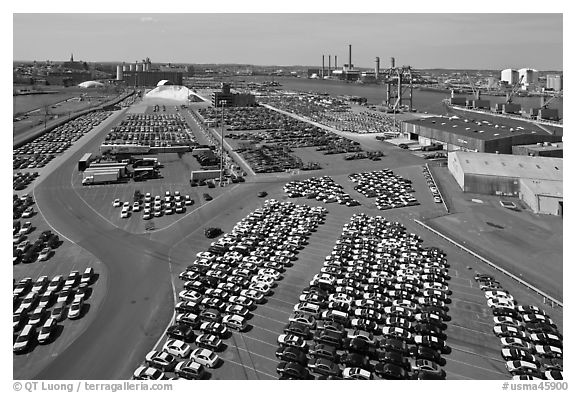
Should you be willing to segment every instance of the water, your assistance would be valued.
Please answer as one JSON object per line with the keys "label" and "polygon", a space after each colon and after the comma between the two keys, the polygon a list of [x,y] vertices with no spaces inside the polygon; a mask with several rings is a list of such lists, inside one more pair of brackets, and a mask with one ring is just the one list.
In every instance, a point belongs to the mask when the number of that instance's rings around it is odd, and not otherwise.
{"label": "water", "polygon": [[[283,77],[255,76],[257,77],[241,77],[240,80],[260,82],[274,80],[280,83],[283,89],[306,92],[327,93],[332,96],[343,95],[347,95],[365,97],[369,104],[382,104],[385,98],[386,93],[386,89],[384,85],[361,85],[336,81],[297,78]],[[424,91],[413,89],[413,105],[419,112],[427,112],[437,114],[444,114],[446,113],[441,100],[451,97],[449,93],[445,93],[430,91]],[[531,108],[540,107],[540,97],[514,97],[514,103],[520,104],[523,110],[527,111]],[[506,99],[504,96],[485,96],[482,98],[490,101],[490,106],[494,106],[495,103],[504,103]],[[549,108],[558,109],[561,119],[563,114],[562,107],[562,99],[557,99],[549,104]]]}

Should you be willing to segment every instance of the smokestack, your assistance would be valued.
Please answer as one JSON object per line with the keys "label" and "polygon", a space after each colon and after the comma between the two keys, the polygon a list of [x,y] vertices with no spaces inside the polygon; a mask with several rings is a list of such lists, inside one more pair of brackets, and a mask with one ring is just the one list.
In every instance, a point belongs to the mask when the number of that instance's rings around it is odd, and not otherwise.
{"label": "smokestack", "polygon": [[376,57],[375,62],[376,62],[375,71],[375,77],[378,81],[379,77],[380,61],[380,58],[378,57]]}
{"label": "smokestack", "polygon": [[328,70],[328,76],[332,75],[331,74],[331,55],[329,55]]}
{"label": "smokestack", "polygon": [[326,56],[322,55],[322,70],[321,75],[322,79],[324,77],[325,67],[325,57]]}
{"label": "smokestack", "polygon": [[352,46],[353,45],[349,44],[349,64],[348,62],[349,69],[352,69]]}
{"label": "smokestack", "polygon": [[335,57],[335,66],[334,64],[336,70],[337,68],[337,55],[333,56]]}
{"label": "smokestack", "polygon": [[390,59],[391,68],[395,68],[395,59],[396,58],[392,57]]}

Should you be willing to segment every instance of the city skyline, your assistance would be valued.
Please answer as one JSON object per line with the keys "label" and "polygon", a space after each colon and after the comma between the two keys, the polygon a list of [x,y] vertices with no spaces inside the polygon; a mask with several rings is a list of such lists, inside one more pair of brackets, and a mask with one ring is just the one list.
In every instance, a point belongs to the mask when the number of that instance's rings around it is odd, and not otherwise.
{"label": "city skyline", "polygon": [[[320,66],[323,54],[328,66],[328,55],[337,56],[339,67],[348,62],[348,44],[352,44],[352,62],[357,67],[373,67],[375,57],[379,56],[383,69],[388,65],[390,57],[395,57],[397,65],[406,64],[416,68],[477,69],[534,68],[538,70],[563,70],[563,14],[13,14],[13,60],[66,61],[72,52],[75,59],[90,62],[133,62],[148,57],[154,62],[209,64],[241,64],[289,66],[293,65]],[[46,45],[46,41],[66,43],[60,46]],[[43,39],[37,40],[41,31]]]}

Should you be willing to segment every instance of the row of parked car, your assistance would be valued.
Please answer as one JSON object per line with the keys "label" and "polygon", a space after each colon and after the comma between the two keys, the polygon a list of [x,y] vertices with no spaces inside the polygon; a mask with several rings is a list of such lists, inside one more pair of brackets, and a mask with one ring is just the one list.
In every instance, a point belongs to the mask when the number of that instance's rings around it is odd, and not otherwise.
{"label": "row of parked car", "polygon": [[376,376],[385,379],[445,379],[443,354],[449,353],[450,349],[445,342],[451,291],[447,282],[450,278],[445,253],[436,247],[423,247],[418,236],[408,233],[400,223],[387,221],[382,217],[370,217],[364,214],[354,214],[346,225],[331,254],[325,258],[324,266],[303,291],[284,331],[278,338],[279,347],[275,355],[281,360],[276,369],[281,379],[372,379]]}
{"label": "row of parked car", "polygon": [[29,263],[46,261],[54,254],[54,250],[60,246],[61,242],[58,236],[49,230],[43,231],[38,237],[36,241],[32,242],[29,235],[36,229],[29,220],[22,224],[18,221],[14,221],[13,230],[13,264],[24,263]]}
{"label": "row of parked car", "polygon": [[179,293],[179,301],[175,306],[177,314],[175,324],[167,329],[168,338],[161,351],[149,353],[145,364],[136,370],[133,376],[137,379],[162,379],[173,371],[177,377],[195,379],[210,377],[204,368],[217,367],[222,361],[216,353],[224,349],[223,340],[231,335],[230,330],[243,331],[249,328],[248,320],[251,316],[251,312],[271,294],[276,281],[280,279],[286,268],[292,265],[297,258],[298,250],[304,247],[310,234],[324,221],[326,210],[321,207],[313,207],[270,199],[235,225],[231,231],[212,243],[208,250],[197,254],[195,259],[179,276],[183,283],[183,289]]}
{"label": "row of parked car", "polygon": [[323,176],[321,177],[313,177],[300,181],[292,181],[287,183],[284,187],[284,192],[291,198],[301,197],[314,198],[325,203],[331,203],[336,202],[343,205],[350,206],[356,206],[361,204],[352,198],[349,194],[343,191],[343,187],[335,182],[330,176]]}
{"label": "row of parked car", "polygon": [[376,197],[376,205],[378,209],[383,210],[402,207],[419,205],[418,201],[412,194],[414,191],[411,180],[402,177],[394,174],[392,170],[388,169],[384,169],[375,171],[360,173],[353,173],[349,175],[349,179],[358,184],[353,188],[368,198]]}
{"label": "row of parked car", "polygon": [[13,189],[18,191],[24,189],[39,176],[38,172],[17,172],[13,174]]}
{"label": "row of parked car", "polygon": [[196,144],[196,140],[192,133],[184,117],[180,114],[128,114],[119,125],[114,127],[106,136],[104,144],[128,144],[147,145],[151,146],[157,143],[163,146],[172,145],[191,145]]}
{"label": "row of parked car", "polygon": [[120,215],[121,218],[129,218],[133,212],[143,211],[142,219],[148,220],[154,217],[160,217],[164,215],[171,215],[175,213],[181,214],[186,212],[186,206],[193,205],[194,201],[189,195],[181,195],[179,191],[174,191],[173,196],[170,191],[166,191],[163,198],[159,194],[153,197],[150,192],[142,196],[141,195],[135,196],[133,204],[128,201],[123,202],[117,197],[113,202],[113,206],[122,208]]}
{"label": "row of parked car", "polygon": [[13,150],[13,169],[39,168],[44,166],[58,154],[62,153],[66,150],[77,140],[103,121],[113,113],[109,111],[95,111],[87,114],[65,123],[20,147]]}
{"label": "row of parked car", "polygon": [[84,302],[90,295],[91,291],[90,287],[95,277],[94,269],[89,267],[81,274],[75,270],[70,272],[66,278],[59,274],[51,279],[46,276],[39,277],[34,281],[29,277],[21,279],[18,283],[14,283],[13,294],[13,352],[17,354],[25,353],[34,349],[37,344],[48,344],[61,334],[62,327],[61,322],[67,318],[72,320],[81,318],[83,314]]}
{"label": "row of parked car", "polygon": [[533,305],[518,305],[514,298],[492,275],[484,274],[478,274],[474,277],[487,300],[487,305],[491,308],[494,315],[494,325],[493,332],[500,340],[502,347],[501,353],[506,363],[507,370],[517,379],[525,380],[542,379],[563,380],[563,373],[563,338],[557,327],[544,310]]}
{"label": "row of parked car", "polygon": [[16,220],[23,218],[30,218],[35,214],[34,210],[32,206],[35,202],[32,196],[28,194],[25,194],[19,197],[17,194],[13,194],[13,219]]}
{"label": "row of parked car", "polygon": [[423,166],[422,173],[423,171],[423,176],[425,177],[427,184],[433,197],[434,202],[438,203],[442,203],[443,201],[440,193],[434,179],[433,178],[427,166]]}

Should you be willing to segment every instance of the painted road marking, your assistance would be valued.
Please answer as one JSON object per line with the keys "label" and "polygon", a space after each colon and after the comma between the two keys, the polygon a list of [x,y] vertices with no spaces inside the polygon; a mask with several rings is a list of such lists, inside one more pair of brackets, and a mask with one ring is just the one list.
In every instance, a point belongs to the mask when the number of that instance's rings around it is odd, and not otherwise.
{"label": "painted road marking", "polygon": [[241,350],[249,353],[249,354],[257,356],[265,359],[275,363],[278,362],[278,359],[273,359],[269,357],[262,355],[259,354],[248,350],[243,348],[237,347],[238,350]]}
{"label": "painted road marking", "polygon": [[270,310],[279,312],[283,314],[290,315],[291,313],[292,312],[288,312],[274,308],[261,304],[260,304],[256,307],[261,308],[263,308],[270,309]]}
{"label": "painted road marking", "polygon": [[471,331],[473,332],[491,336],[492,337],[495,335],[491,332],[489,333],[474,329],[465,327],[458,325],[450,323],[449,322],[448,326],[458,328],[465,330]]}
{"label": "painted road marking", "polygon": [[471,364],[461,361],[453,359],[450,359],[450,362],[453,362],[465,365],[471,367],[477,368],[488,372],[502,376],[503,375],[507,375],[503,372],[494,371],[494,370],[479,366]]}
{"label": "painted road marking", "polygon": [[487,359],[501,363],[505,363],[506,362],[502,359],[495,358],[490,356],[479,354],[475,352],[470,351],[463,348],[451,346],[449,347],[453,349],[453,350],[457,350],[457,351],[473,355],[479,357]]}
{"label": "painted road marking", "polygon": [[[279,334],[278,332],[270,330],[254,324],[250,324],[255,328],[257,328],[274,334],[277,335]],[[279,333],[281,334],[283,333]]]}
{"label": "painted road marking", "polygon": [[[278,377],[259,370],[253,370],[257,373],[265,375],[270,377],[274,379],[278,379]],[[244,368],[246,367],[242,364],[233,360],[227,359],[223,361],[225,362],[229,362],[240,366]]]}
{"label": "painted road marking", "polygon": [[473,380],[473,378],[466,377],[460,374],[449,371],[446,371],[447,376],[449,375],[447,374],[453,375],[457,378],[455,378],[456,380],[460,379]]}
{"label": "painted road marking", "polygon": [[255,338],[245,335],[243,335],[244,340],[245,339],[248,339],[260,342],[273,347],[276,348],[277,348],[277,344],[272,344],[268,342]]}
{"label": "painted road marking", "polygon": [[268,320],[273,321],[282,325],[284,325],[288,322],[286,321],[280,321],[276,319],[253,312],[252,311],[253,316],[257,316]]}

